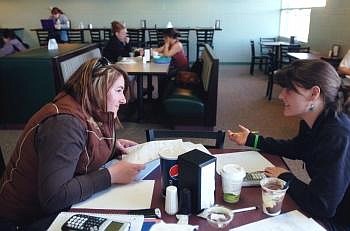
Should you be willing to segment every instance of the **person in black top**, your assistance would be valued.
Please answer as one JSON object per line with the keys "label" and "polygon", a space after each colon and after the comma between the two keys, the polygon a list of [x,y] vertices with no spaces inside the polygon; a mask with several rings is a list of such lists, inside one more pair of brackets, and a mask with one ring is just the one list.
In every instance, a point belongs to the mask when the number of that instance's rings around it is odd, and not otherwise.
{"label": "person in black top", "polygon": [[350,136],[349,101],[344,95],[344,91],[341,87],[341,80],[336,71],[330,64],[320,60],[298,60],[277,72],[275,78],[282,87],[279,97],[284,103],[284,116],[297,116],[301,118],[299,133],[296,137],[288,140],[280,140],[269,137],[265,138],[259,135],[251,133],[250,130],[240,125],[238,132],[228,131],[230,139],[238,144],[250,146],[257,148],[264,152],[282,156],[292,159],[299,159],[304,161],[308,173],[312,181],[307,184],[298,179],[288,170],[278,167],[269,167],[264,170],[266,175],[280,178],[290,183],[288,193],[302,209],[313,217],[320,220],[328,230],[350,230],[350,220],[348,214],[350,207]]}
{"label": "person in black top", "polygon": [[[132,50],[129,41],[130,40],[127,34],[127,30],[125,26],[119,22],[114,20],[111,24],[112,28],[112,37],[104,48],[103,51],[103,56],[105,57],[113,63],[118,61],[121,57],[129,57]],[[134,101],[135,99],[134,87],[135,83],[135,76],[128,76],[129,80],[130,88],[129,94],[130,94],[129,98],[129,102]]]}
{"label": "person in black top", "polygon": [[119,57],[129,57],[129,53],[131,52],[131,47],[129,42],[129,38],[127,35],[127,30],[125,26],[119,22],[118,21],[114,21],[111,23],[112,27],[112,36],[106,46],[103,50],[103,56],[105,57],[112,62],[117,62]]}

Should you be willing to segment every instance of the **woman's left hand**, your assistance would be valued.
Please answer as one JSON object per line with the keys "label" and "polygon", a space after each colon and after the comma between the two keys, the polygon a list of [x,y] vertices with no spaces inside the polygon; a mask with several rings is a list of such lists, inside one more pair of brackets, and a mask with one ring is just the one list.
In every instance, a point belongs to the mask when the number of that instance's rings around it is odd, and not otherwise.
{"label": "woman's left hand", "polygon": [[277,177],[281,174],[286,172],[290,172],[289,171],[283,168],[279,167],[268,167],[266,168],[265,169],[265,175],[271,177]]}
{"label": "woman's left hand", "polygon": [[126,148],[139,144],[135,142],[130,140],[122,139],[118,139],[116,143],[117,144],[117,148],[121,151],[122,154],[126,154],[126,149],[128,149]]}

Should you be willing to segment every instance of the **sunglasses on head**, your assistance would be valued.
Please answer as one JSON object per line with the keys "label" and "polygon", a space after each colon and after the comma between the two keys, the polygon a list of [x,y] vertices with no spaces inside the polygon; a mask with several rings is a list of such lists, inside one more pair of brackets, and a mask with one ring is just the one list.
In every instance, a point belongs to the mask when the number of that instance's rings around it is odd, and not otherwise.
{"label": "sunglasses on head", "polygon": [[100,58],[99,58],[95,64],[93,69],[94,69],[95,72],[98,69],[112,64],[107,58],[103,57],[102,57]]}

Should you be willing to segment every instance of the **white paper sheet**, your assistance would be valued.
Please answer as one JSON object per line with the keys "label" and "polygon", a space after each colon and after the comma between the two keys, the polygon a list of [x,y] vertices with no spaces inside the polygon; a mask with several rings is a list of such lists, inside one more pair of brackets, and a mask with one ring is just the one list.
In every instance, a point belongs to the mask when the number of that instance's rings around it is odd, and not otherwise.
{"label": "white paper sheet", "polygon": [[139,209],[143,209],[150,208],[152,199],[154,184],[154,180],[144,180],[136,182],[125,185],[115,185],[106,190],[95,194],[87,200],[79,203],[72,206],[72,208],[82,208],[105,209],[117,209],[124,210]]}
{"label": "white paper sheet", "polygon": [[130,231],[140,231],[142,227],[144,219],[144,217],[143,216],[119,214],[103,214],[91,213],[71,212],[61,212],[50,226],[48,230],[49,231],[56,231],[61,230],[62,225],[72,216],[75,214],[86,214],[92,216],[102,217],[110,219],[116,221],[124,222],[128,222],[131,224],[130,227]]}
{"label": "white paper sheet", "polygon": [[201,144],[195,144],[191,142],[183,142],[180,138],[175,140],[164,140],[152,141],[136,145],[128,148],[127,151],[127,155],[123,155],[123,160],[133,163],[142,164],[158,159],[160,154],[165,154],[168,156],[178,156],[194,149],[198,149],[209,154],[210,152]]}
{"label": "white paper sheet", "polygon": [[278,216],[265,219],[252,223],[235,228],[229,231],[257,231],[255,230],[264,231],[312,231],[326,231],[322,226],[312,220],[312,219],[308,218],[298,211],[296,210],[290,212],[279,215]]}
{"label": "white paper sheet", "polygon": [[243,167],[247,173],[248,172],[262,171],[267,167],[273,167],[274,165],[260,154],[259,152],[253,151],[243,151],[245,152],[240,152],[221,154],[215,155],[217,159],[217,172],[220,176],[220,172],[222,168],[225,164],[237,164]]}

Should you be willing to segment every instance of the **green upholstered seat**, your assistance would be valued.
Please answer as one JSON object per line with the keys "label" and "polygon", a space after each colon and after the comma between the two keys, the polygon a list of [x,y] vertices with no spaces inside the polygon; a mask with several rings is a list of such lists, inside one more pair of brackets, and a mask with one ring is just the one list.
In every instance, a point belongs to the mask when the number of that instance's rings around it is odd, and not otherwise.
{"label": "green upholstered seat", "polygon": [[200,79],[201,83],[199,87],[194,89],[186,89],[182,87],[178,87],[172,83],[174,85],[168,87],[165,91],[165,96],[163,100],[163,105],[166,115],[172,120],[174,124],[181,125],[190,125],[212,127],[216,126],[217,95],[218,79],[218,71],[219,61],[215,56],[212,49],[209,45],[206,45],[202,55],[202,66]]}

